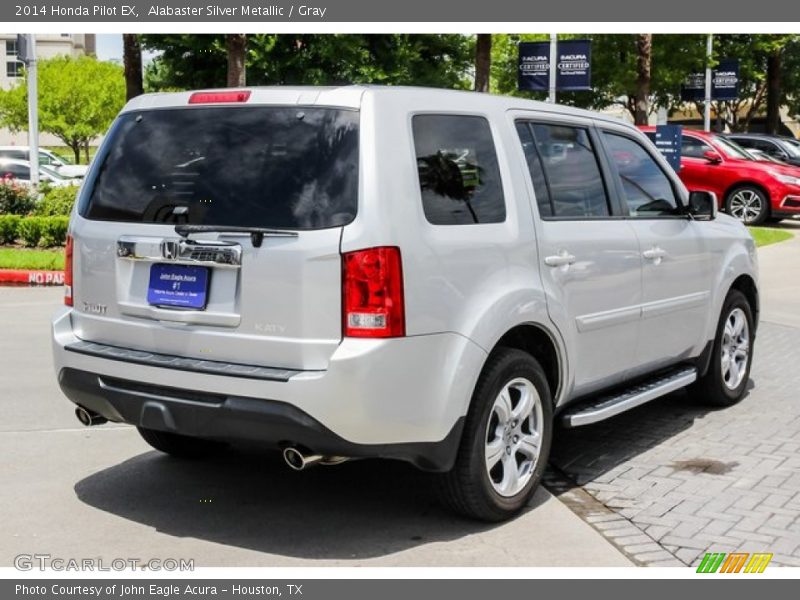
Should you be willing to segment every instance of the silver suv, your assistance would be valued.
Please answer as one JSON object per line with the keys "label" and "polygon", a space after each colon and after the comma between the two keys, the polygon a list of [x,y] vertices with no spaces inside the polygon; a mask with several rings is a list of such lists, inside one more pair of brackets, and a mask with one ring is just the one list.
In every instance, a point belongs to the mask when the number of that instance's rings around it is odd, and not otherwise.
{"label": "silver suv", "polygon": [[755,245],[742,224],[717,212],[713,194],[690,194],[645,136],[629,125],[589,112],[502,96],[408,88],[345,87],[341,88],[270,88],[143,95],[129,102],[110,129],[87,176],[72,218],[67,250],[66,305],[52,323],[58,381],[83,423],[130,422],[155,449],[183,457],[207,456],[236,441],[257,441],[281,450],[292,469],[366,457],[402,459],[436,474],[444,500],[457,511],[480,519],[501,520],[522,509],[542,478],[555,429],[596,423],[685,386],[698,401],[725,407],[740,400],[747,389],[758,311]]}

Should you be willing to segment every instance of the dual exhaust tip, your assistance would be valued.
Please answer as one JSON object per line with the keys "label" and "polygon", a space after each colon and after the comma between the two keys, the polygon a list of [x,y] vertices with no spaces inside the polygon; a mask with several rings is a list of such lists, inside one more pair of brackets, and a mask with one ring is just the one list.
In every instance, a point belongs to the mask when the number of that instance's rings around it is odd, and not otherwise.
{"label": "dual exhaust tip", "polygon": [[[348,458],[339,456],[327,456],[306,452],[295,446],[288,446],[283,451],[283,457],[287,465],[292,469],[296,471],[301,471],[307,468],[318,464],[325,465],[332,465],[339,464],[348,460]],[[99,425],[106,423],[107,419],[101,415],[85,408],[81,406],[76,406],[75,413],[77,418],[85,427]]]}

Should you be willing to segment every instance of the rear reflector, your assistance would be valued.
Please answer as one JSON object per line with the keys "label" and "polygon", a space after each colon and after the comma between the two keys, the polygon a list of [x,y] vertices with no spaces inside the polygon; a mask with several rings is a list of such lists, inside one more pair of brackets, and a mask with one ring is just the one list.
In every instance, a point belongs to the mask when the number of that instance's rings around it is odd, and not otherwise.
{"label": "rear reflector", "polygon": [[72,290],[73,282],[73,266],[74,240],[72,236],[68,235],[66,239],[65,254],[65,262],[64,281],[65,289],[64,304],[68,306],[73,306],[73,294]]}
{"label": "rear reflector", "polygon": [[377,338],[390,337],[401,337],[405,335],[404,298],[401,254],[398,247],[379,247],[343,254],[343,328],[345,336]]}
{"label": "rear reflector", "polygon": [[247,90],[236,90],[232,91],[206,92],[196,92],[191,95],[188,102],[190,104],[223,103],[228,103],[245,102],[249,99],[251,92]]}

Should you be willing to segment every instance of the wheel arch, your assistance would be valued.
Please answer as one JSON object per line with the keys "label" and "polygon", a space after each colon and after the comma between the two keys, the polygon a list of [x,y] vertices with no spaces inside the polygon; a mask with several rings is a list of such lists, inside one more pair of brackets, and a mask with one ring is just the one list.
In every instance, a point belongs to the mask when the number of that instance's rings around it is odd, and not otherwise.
{"label": "wheel arch", "polygon": [[518,349],[527,353],[538,361],[545,373],[550,390],[554,409],[564,386],[565,364],[563,354],[554,334],[540,324],[531,322],[516,325],[507,331],[499,338],[490,351],[490,355],[502,347]]}
{"label": "wheel arch", "polygon": [[748,274],[741,274],[731,283],[728,294],[732,290],[737,290],[744,294],[750,304],[753,314],[754,323],[758,325],[760,307],[759,302],[760,302],[758,290],[755,280]]}

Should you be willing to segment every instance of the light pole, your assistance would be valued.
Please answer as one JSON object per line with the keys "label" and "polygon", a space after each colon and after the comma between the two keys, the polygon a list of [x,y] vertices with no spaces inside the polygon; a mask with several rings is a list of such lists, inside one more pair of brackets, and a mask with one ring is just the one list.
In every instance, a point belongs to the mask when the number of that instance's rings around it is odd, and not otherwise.
{"label": "light pole", "polygon": [[711,99],[712,101],[712,73],[711,64],[713,52],[713,34],[708,34],[707,40],[706,55],[705,86],[704,109],[704,129],[706,132],[710,131]]}
{"label": "light pole", "polygon": [[557,34],[550,34],[550,52],[549,75],[548,102],[552,103],[556,103],[556,93],[557,71],[558,56],[557,45]]}
{"label": "light pole", "polygon": [[38,97],[36,47],[35,34],[19,34],[17,40],[18,58],[22,60],[26,66],[28,93],[28,126],[30,178],[32,186],[36,187],[39,183],[39,152],[38,129]]}

